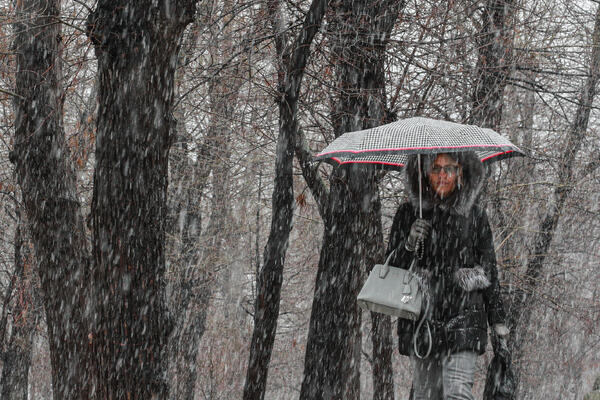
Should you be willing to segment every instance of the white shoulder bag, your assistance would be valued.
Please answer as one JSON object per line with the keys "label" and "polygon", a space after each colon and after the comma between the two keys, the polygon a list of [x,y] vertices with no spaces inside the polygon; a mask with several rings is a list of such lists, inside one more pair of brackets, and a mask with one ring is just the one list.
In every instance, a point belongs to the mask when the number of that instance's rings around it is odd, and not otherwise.
{"label": "white shoulder bag", "polygon": [[[371,271],[357,298],[358,305],[365,310],[416,321],[427,312],[421,309],[424,302],[417,278],[413,272],[417,261],[414,257],[408,270],[388,265],[395,251],[393,251],[388,257],[383,265],[377,263]],[[424,358],[429,355],[432,345],[432,339],[429,324],[427,323],[429,338],[429,348],[426,355],[421,357],[418,353],[416,342],[417,333],[426,319],[421,318],[414,336],[414,344],[415,354],[420,358]]]}

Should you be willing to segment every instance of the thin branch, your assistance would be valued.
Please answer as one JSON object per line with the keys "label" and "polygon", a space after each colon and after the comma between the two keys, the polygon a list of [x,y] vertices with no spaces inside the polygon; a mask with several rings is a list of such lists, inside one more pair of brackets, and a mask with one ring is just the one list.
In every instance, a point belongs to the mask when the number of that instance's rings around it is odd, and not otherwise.
{"label": "thin branch", "polygon": [[2,93],[6,94],[10,96],[12,96],[24,101],[25,99],[26,98],[16,93],[12,92],[8,90],[2,89],[0,87],[0,93]]}
{"label": "thin branch", "polygon": [[327,200],[329,196],[329,191],[323,179],[319,174],[318,169],[319,164],[315,164],[312,162],[313,156],[308,146],[306,139],[302,130],[298,129],[297,133],[295,153],[300,164],[303,176],[314,198],[317,203],[319,212],[322,219],[325,219],[327,207]]}

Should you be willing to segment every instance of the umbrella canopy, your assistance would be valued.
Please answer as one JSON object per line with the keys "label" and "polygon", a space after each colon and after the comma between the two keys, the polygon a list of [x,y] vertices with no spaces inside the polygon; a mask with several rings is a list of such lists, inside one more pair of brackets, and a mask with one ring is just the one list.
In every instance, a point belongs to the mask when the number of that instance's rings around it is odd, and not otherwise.
{"label": "umbrella canopy", "polygon": [[439,120],[420,117],[413,117],[369,129],[345,133],[336,139],[314,158],[314,161],[325,161],[333,164],[360,163],[374,164],[387,169],[399,169],[404,166],[410,154],[420,154],[450,152],[474,151],[483,162],[487,163],[505,158],[525,155],[520,149],[498,133],[491,129]]}

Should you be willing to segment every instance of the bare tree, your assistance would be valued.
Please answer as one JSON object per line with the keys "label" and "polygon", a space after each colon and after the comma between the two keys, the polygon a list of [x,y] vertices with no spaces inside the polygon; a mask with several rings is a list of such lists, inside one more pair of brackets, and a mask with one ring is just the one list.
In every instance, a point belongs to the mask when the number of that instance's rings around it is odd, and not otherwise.
{"label": "bare tree", "polygon": [[76,195],[74,174],[69,162],[62,122],[62,92],[59,86],[60,76],[60,24],[54,23],[59,14],[59,1],[24,0],[17,3],[17,11],[15,45],[17,59],[15,113],[15,143],[11,159],[15,165],[23,197],[23,202],[38,262],[48,329],[51,357],[53,390],[56,399],[71,398],[83,399],[90,397],[90,372],[88,354],[88,332],[84,312],[88,308],[85,298],[89,269],[88,254],[78,199]]}
{"label": "bare tree", "polygon": [[[217,2],[212,1],[204,5],[197,22],[209,27],[211,39],[207,45],[212,60],[222,66],[220,71],[208,81],[209,122],[203,138],[196,140],[183,123],[178,124],[179,139],[176,145],[177,155],[172,169],[175,186],[172,197],[174,220],[170,228],[178,239],[176,257],[171,264],[173,285],[171,306],[175,321],[175,328],[170,340],[172,369],[171,390],[170,396],[174,399],[194,399],[197,377],[197,360],[199,343],[205,330],[209,303],[217,281],[215,277],[223,265],[223,254],[226,248],[225,241],[230,231],[222,228],[229,223],[230,197],[230,183],[232,122],[231,117],[237,107],[243,69],[247,69],[246,63],[232,55],[240,53],[240,59],[244,54],[239,48],[243,43],[236,43],[234,32],[237,5],[230,1]],[[186,53],[186,58],[194,55],[195,45],[198,38],[197,29],[192,29]],[[202,230],[201,202],[210,200],[210,211],[206,228]],[[208,196],[206,186],[212,186],[212,196]],[[194,161],[190,155],[194,146],[196,156]],[[182,65],[187,64],[184,58]]]}
{"label": "bare tree", "polygon": [[[36,332],[37,313],[33,298],[35,294],[32,281],[28,275],[33,270],[32,265],[33,259],[26,236],[26,230],[19,212],[17,211],[17,224],[15,232],[15,269],[13,278],[10,287],[15,286],[15,292],[7,291],[6,299],[12,303],[11,312],[12,316],[11,320],[12,330],[2,357],[3,361],[2,375],[0,382],[0,399],[7,400],[28,400],[29,367],[31,363],[33,338]],[[4,313],[10,305],[5,300]]]}
{"label": "bare tree", "polygon": [[[540,282],[547,259],[548,251],[557,232],[556,231],[567,200],[575,187],[571,182],[575,181],[576,174],[575,165],[577,156],[585,139],[596,89],[600,75],[600,7],[596,9],[594,30],[592,35],[591,52],[588,67],[588,75],[577,102],[577,107],[561,153],[558,160],[557,181],[548,201],[546,211],[533,238],[533,248],[528,260],[523,278],[523,286],[515,289],[509,313],[509,322],[515,334],[510,346],[517,357],[522,357],[526,328],[531,322],[533,309],[528,299]],[[593,160],[589,165],[592,172],[599,166]]]}
{"label": "bare tree", "polygon": [[305,67],[310,53],[310,45],[319,29],[328,4],[328,0],[314,0],[308,10],[301,30],[294,41],[290,43],[282,27],[280,4],[278,0],[267,2],[268,11],[274,27],[278,63],[279,111],[279,131],[276,156],[271,228],[264,254],[264,262],[257,278],[257,292],[254,309],[254,328],[250,351],[250,357],[244,390],[244,400],[264,399],[269,363],[275,337],[281,292],[283,268],[291,229],[294,205],[292,166],[298,127],[296,117],[300,90]]}
{"label": "bare tree", "polygon": [[93,236],[94,286],[92,296],[95,308],[90,349],[96,377],[95,395],[99,398],[167,398],[168,386],[165,377],[167,361],[166,343],[173,324],[167,313],[165,301],[165,241],[167,173],[169,149],[175,136],[173,115],[174,79],[180,38],[186,26],[194,19],[196,0],[160,2],[136,1],[121,2],[99,1],[88,19],[88,34],[94,45],[98,62],[98,111],[96,147],[96,162],[91,218]]}
{"label": "bare tree", "polygon": [[[375,168],[353,165],[334,169],[330,181],[328,198],[322,199],[322,184],[313,179],[314,173],[306,170],[305,175],[318,203],[326,207],[322,212],[325,227],[313,302],[300,399],[358,399],[360,395],[359,369],[362,345],[360,331],[361,317],[355,300],[365,273],[383,255],[383,236],[381,222],[381,209]],[[336,89],[331,117],[335,135],[379,125],[387,121],[384,76],[385,46],[404,2],[390,1],[343,1],[335,4],[331,11],[328,29]],[[391,366],[390,320],[376,318],[372,319],[374,327],[374,362],[376,398],[393,398],[393,386]]]}

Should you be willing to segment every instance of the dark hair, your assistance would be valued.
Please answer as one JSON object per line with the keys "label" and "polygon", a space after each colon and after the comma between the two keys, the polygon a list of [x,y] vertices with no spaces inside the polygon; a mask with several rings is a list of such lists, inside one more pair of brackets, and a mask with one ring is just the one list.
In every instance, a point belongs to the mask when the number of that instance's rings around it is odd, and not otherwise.
{"label": "dark hair", "polygon": [[[422,196],[422,201],[423,207],[430,208],[437,204],[448,209],[452,209],[459,214],[464,214],[465,210],[469,209],[479,194],[484,182],[485,174],[485,167],[475,152],[459,152],[449,153],[441,152],[437,154],[425,154],[421,156]],[[442,199],[438,198],[431,186],[427,177],[430,169],[439,154],[446,154],[460,165],[462,174],[460,190],[455,190],[449,195]],[[410,200],[413,205],[417,206],[422,203],[419,200],[419,175],[417,155],[409,155],[405,168],[406,186]]]}

